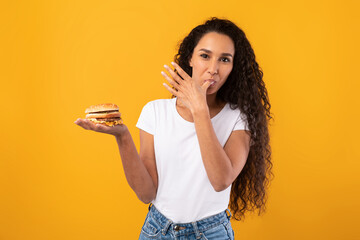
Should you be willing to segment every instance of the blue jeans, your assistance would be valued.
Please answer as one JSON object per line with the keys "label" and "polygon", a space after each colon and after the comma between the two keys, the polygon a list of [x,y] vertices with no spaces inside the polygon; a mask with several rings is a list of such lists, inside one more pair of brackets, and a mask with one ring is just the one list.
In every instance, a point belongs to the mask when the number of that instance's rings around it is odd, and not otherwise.
{"label": "blue jeans", "polygon": [[[234,233],[230,221],[232,215],[229,208],[222,212],[194,222],[188,223],[175,223],[168,219],[156,209],[154,205],[150,202],[149,207],[149,211],[143,224],[139,238],[139,240],[156,239],[194,240],[196,239],[209,240],[234,240]],[[229,217],[226,212],[229,211]]]}

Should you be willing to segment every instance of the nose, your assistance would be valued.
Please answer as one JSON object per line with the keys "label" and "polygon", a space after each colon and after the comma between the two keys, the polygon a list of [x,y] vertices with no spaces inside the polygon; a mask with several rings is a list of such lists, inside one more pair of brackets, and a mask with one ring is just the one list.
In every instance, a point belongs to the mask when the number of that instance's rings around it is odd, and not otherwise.
{"label": "nose", "polygon": [[208,74],[209,72],[212,76],[218,73],[218,62],[215,60],[214,60],[210,62],[208,68]]}

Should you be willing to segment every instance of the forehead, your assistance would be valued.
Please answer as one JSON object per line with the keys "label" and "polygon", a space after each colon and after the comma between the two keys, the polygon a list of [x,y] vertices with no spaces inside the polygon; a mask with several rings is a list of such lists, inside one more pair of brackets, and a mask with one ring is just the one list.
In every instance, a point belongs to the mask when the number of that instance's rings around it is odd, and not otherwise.
{"label": "forehead", "polygon": [[215,32],[211,32],[206,34],[199,40],[199,41],[197,45],[194,50],[197,51],[202,48],[204,48],[216,53],[220,53],[220,54],[225,52],[234,54],[235,50],[233,41],[230,37],[224,34],[220,34]]}

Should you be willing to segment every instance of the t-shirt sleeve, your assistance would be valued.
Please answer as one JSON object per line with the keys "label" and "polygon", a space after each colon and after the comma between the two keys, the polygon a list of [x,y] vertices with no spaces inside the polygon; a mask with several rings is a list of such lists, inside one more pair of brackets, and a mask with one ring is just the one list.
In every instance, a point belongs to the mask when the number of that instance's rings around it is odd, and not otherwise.
{"label": "t-shirt sleeve", "polygon": [[236,121],[233,131],[238,130],[249,130],[246,119],[246,116],[242,114],[239,114],[238,119]]}
{"label": "t-shirt sleeve", "polygon": [[136,127],[145,131],[153,135],[154,135],[155,131],[155,114],[154,107],[152,102],[148,102],[143,108],[139,117]]}

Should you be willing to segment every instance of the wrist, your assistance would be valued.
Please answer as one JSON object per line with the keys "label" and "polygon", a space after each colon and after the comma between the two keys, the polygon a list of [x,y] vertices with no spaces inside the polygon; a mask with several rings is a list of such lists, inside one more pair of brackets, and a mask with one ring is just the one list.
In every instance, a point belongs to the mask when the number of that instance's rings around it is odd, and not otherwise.
{"label": "wrist", "polygon": [[193,104],[191,104],[190,110],[192,114],[203,113],[209,112],[209,108],[206,102],[207,101],[195,101],[195,103]]}
{"label": "wrist", "polygon": [[130,134],[130,132],[129,132],[127,127],[124,124],[125,128],[125,129],[119,133],[113,134],[115,137],[117,141],[122,142],[128,138]]}
{"label": "wrist", "polygon": [[195,120],[195,118],[204,117],[209,117],[210,119],[210,113],[208,107],[206,106],[207,107],[202,107],[195,109],[192,111],[192,115]]}

